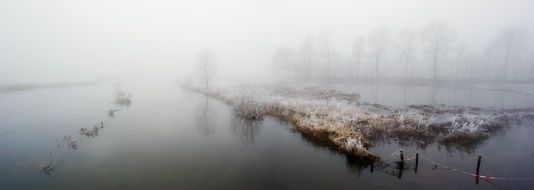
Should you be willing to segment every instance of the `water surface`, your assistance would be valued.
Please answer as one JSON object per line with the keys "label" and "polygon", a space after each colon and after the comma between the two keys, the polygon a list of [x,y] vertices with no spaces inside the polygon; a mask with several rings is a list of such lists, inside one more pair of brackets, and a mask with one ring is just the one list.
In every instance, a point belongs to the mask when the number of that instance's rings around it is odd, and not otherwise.
{"label": "water surface", "polygon": [[[275,118],[266,118],[262,122],[243,121],[233,116],[231,108],[222,102],[180,89],[176,83],[147,80],[125,81],[121,87],[132,94],[132,103],[128,105],[115,105],[113,100],[114,86],[110,83],[79,87],[27,90],[0,94],[0,189],[228,189],[386,189],[427,189],[431,188],[448,189],[532,189],[534,181],[482,181],[476,186],[474,177],[446,170],[422,159],[415,174],[413,161],[408,161],[406,167],[401,176],[395,167],[379,168],[361,164],[354,159],[338,153],[332,148],[311,142],[292,130],[290,125]],[[458,169],[474,172],[477,153],[484,155],[481,169],[482,174],[507,177],[534,177],[534,127],[516,126],[511,129],[488,140],[474,150],[467,152],[432,144],[423,150],[412,146],[405,146],[406,157],[411,157],[417,150],[427,158]],[[378,144],[370,150],[386,157],[400,148],[397,143]],[[98,136],[90,137],[79,134],[80,128],[90,128],[102,120],[105,126],[98,131]],[[38,169],[50,161],[58,161],[58,166],[48,176]],[[68,146],[64,139],[70,135],[77,143],[76,149]],[[386,162],[393,164],[398,155],[394,155]],[[119,109],[112,118],[108,112],[113,109]]]}

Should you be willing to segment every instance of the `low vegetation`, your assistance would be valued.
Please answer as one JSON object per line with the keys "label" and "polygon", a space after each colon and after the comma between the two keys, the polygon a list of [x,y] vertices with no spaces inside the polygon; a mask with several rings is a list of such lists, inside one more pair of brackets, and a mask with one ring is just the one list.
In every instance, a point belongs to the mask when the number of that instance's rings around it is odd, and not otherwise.
{"label": "low vegetation", "polygon": [[358,102],[358,95],[326,89],[312,88],[281,88],[269,86],[258,86],[252,90],[250,86],[237,86],[221,89],[212,88],[211,90],[186,86],[185,88],[218,98],[234,105],[237,114],[252,119],[258,119],[266,115],[274,116],[292,123],[297,131],[309,138],[328,145],[336,146],[339,151],[368,160],[380,160],[378,156],[367,150],[374,143],[395,138],[401,142],[415,142],[423,146],[435,141],[450,146],[469,146],[479,143],[491,135],[515,122],[534,121],[534,109],[498,110],[452,106],[413,105],[402,109],[396,109],[381,105]]}
{"label": "low vegetation", "polygon": [[[120,83],[116,83],[114,86],[115,90],[114,91],[114,104],[118,106],[123,106],[127,107],[131,105],[132,101],[131,102],[132,94],[122,89]],[[110,115],[114,114],[114,111],[113,114],[110,110]]]}

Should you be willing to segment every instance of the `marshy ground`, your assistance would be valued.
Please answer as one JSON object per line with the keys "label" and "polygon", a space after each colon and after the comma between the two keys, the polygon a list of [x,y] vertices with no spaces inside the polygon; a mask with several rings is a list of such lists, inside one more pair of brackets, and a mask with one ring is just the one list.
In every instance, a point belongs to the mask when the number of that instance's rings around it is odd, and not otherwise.
{"label": "marshy ground", "polygon": [[214,88],[207,90],[198,87],[184,86],[188,89],[221,99],[233,105],[237,115],[253,120],[261,119],[265,114],[277,117],[293,124],[296,130],[309,138],[327,145],[335,145],[340,152],[359,157],[364,160],[375,161],[380,160],[380,156],[368,151],[368,148],[379,142],[395,140],[400,144],[415,144],[420,147],[436,142],[446,146],[466,150],[471,150],[492,135],[512,125],[525,122],[530,123],[534,121],[534,108],[510,109],[501,109],[463,106],[431,105],[410,105],[401,108],[360,101],[360,95],[356,93],[349,93],[327,88],[315,87],[310,87],[266,85],[237,85],[221,88]]}
{"label": "marshy ground", "polygon": [[[462,171],[472,172],[478,152],[483,154],[482,175],[513,177],[530,177],[532,165],[532,127],[519,127],[530,121],[531,110],[525,109],[460,106],[421,103],[396,106],[368,101],[367,93],[319,86],[240,85],[214,89],[208,96],[183,89],[171,82],[158,86],[162,81],[129,81],[121,85],[105,84],[75,88],[54,88],[3,94],[0,103],[4,109],[0,115],[0,151],[4,156],[0,158],[0,186],[9,189],[56,189],[67,186],[79,189],[112,188],[124,189],[133,188],[237,188],[266,187],[271,189],[362,188],[375,189],[379,188],[426,189],[439,185],[445,189],[472,188],[488,189],[497,184],[503,188],[524,189],[533,185],[530,181],[504,182],[494,181],[475,186],[472,176],[458,174],[425,160],[426,158]],[[475,141],[458,142],[455,131],[474,136]],[[398,165],[400,148],[404,149],[406,162],[401,171]],[[419,172],[414,174],[415,164],[412,157],[420,152]],[[118,104],[117,98],[129,97],[130,104]],[[495,122],[508,125],[486,125]],[[444,139],[454,139],[452,144]],[[86,94],[100,92],[92,96]]]}

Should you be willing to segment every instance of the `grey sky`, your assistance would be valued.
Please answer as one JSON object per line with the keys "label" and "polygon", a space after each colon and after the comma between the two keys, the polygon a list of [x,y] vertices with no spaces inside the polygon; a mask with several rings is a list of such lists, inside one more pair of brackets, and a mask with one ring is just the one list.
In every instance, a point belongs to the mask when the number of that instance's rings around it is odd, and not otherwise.
{"label": "grey sky", "polygon": [[63,0],[0,0],[0,83],[44,81],[69,81],[84,80],[115,75],[155,74],[173,76],[188,75],[193,69],[194,57],[198,49],[208,47],[216,51],[222,76],[269,76],[271,57],[275,49],[281,46],[296,46],[307,35],[319,36],[327,32],[340,53],[349,54],[352,40],[359,34],[366,34],[377,26],[384,26],[394,31],[409,28],[420,31],[430,20],[445,20],[463,37],[481,44],[485,43],[507,25],[520,25],[534,32],[534,0],[371,0],[367,1],[343,0],[213,0],[166,1],[102,0],[81,1]]}

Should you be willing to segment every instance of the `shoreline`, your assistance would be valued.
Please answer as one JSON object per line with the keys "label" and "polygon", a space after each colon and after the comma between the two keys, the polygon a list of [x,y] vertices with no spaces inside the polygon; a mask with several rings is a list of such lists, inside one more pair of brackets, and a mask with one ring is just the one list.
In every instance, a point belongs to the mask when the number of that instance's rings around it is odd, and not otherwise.
{"label": "shoreline", "polygon": [[[493,134],[510,126],[515,122],[534,121],[534,108],[508,110],[488,110],[454,106],[450,107],[436,107],[425,105],[413,105],[407,110],[390,110],[387,106],[362,103],[358,102],[356,95],[333,91],[312,89],[298,90],[278,88],[272,88],[267,90],[263,89],[260,96],[251,98],[253,103],[254,110],[262,110],[249,118],[257,119],[257,115],[269,115],[288,122],[302,135],[326,146],[335,146],[339,152],[356,157],[362,161],[368,163],[380,161],[382,157],[369,151],[374,142],[387,139],[395,139],[425,144],[436,142],[449,146],[468,147],[475,146],[488,138]],[[202,94],[221,100],[241,112],[248,112],[242,109],[239,92],[244,86],[215,90],[208,90],[191,86],[181,86],[184,89]],[[328,104],[331,100],[337,107]],[[434,117],[445,117],[439,121]]]}

